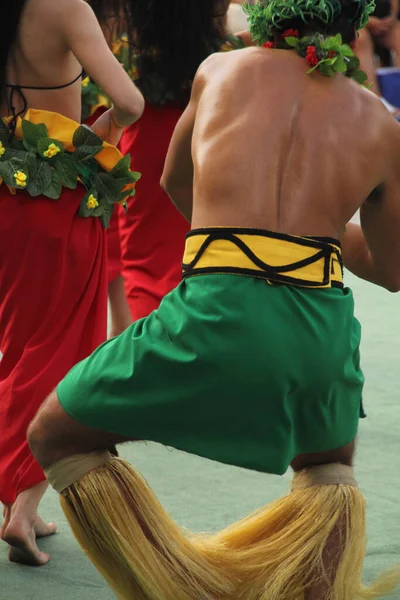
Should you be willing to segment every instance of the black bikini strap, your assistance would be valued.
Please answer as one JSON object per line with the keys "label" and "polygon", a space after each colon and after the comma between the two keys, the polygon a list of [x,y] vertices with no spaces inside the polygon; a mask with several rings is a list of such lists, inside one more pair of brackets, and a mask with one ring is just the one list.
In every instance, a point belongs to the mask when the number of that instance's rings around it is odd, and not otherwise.
{"label": "black bikini strap", "polygon": [[[41,86],[27,86],[11,84],[5,84],[5,87],[11,89],[10,97],[9,102],[9,109],[11,113],[12,118],[9,124],[10,131],[14,134],[17,123],[17,119],[25,113],[28,107],[27,101],[23,92],[23,90],[58,90],[66,88],[72,85],[82,78],[84,74],[84,69],[73,81],[70,82],[70,83],[58,86],[49,87]],[[14,102],[14,98],[16,92],[18,94],[23,103],[23,108],[17,114]]]}
{"label": "black bikini strap", "polygon": [[[11,90],[9,101],[9,109],[11,113],[12,118],[9,124],[10,133],[14,134],[17,123],[18,117],[22,116],[26,111],[28,107],[27,101],[20,87],[15,87],[13,86]],[[22,109],[17,113],[14,103],[14,98],[16,92],[22,101],[23,105]]]}
{"label": "black bikini strap", "polygon": [[67,84],[56,86],[49,87],[45,86],[30,86],[10,84],[6,84],[5,87],[20,90],[57,90],[66,88],[72,85],[78,81],[78,80],[84,76],[84,69],[79,74],[74,80]]}

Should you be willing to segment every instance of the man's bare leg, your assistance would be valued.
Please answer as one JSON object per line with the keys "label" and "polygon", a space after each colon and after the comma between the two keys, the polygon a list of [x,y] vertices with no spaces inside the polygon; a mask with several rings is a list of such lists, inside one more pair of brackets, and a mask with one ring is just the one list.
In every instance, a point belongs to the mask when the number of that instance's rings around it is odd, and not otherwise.
{"label": "man's bare leg", "polygon": [[108,293],[110,305],[111,319],[111,323],[110,338],[115,337],[121,334],[132,322],[132,317],[126,297],[124,283],[124,279],[122,275],[119,275],[109,283],[108,289]]}
{"label": "man's bare leg", "polygon": [[[48,486],[47,482],[45,481],[19,494],[15,503],[6,512],[7,517],[3,526],[1,539],[10,545],[9,557],[11,561],[36,566],[45,565],[49,560],[51,556],[40,551],[36,542],[36,538],[51,535],[56,532],[56,526],[52,523],[46,524],[37,514],[39,504]],[[50,437],[54,440],[58,454],[52,455],[51,450],[45,457],[42,465],[50,464],[70,454],[90,452],[97,447],[102,449],[109,448],[114,444],[124,441],[121,437],[90,429],[76,422],[63,411],[54,393],[39,411],[51,418],[55,410],[61,417],[52,421],[55,435]],[[60,443],[56,442],[57,436],[60,436]],[[74,440],[80,440],[79,444]]]}
{"label": "man's bare leg", "polygon": [[46,525],[37,513],[39,504],[48,486],[47,482],[41,482],[19,494],[14,504],[6,510],[6,517],[2,532],[1,539],[10,546],[9,555],[10,561],[36,566],[46,564],[50,559],[49,555],[40,551],[36,543],[36,537],[42,537],[54,534],[56,531],[56,526],[51,523]]}
{"label": "man's bare leg", "polygon": [[[326,544],[323,554],[323,563],[324,573],[319,574],[317,573],[310,574],[310,580],[315,582],[309,588],[307,592],[306,600],[330,600],[330,595],[342,554],[344,549],[342,540],[346,532],[346,515],[343,515],[343,522],[336,526]],[[339,462],[351,466],[353,461],[355,442],[337,450],[322,453],[303,455],[297,457],[292,463],[292,468],[297,471],[313,466]]]}
{"label": "man's bare leg", "polygon": [[[46,468],[65,457],[78,453],[87,453],[92,451],[105,449],[113,444],[130,441],[117,435],[107,433],[90,428],[76,421],[67,414],[60,405],[56,393],[53,393],[42,406],[30,427],[28,431],[28,440],[35,455],[42,467]],[[309,586],[307,600],[329,600],[329,596],[343,549],[342,540],[343,528],[339,525],[329,539],[324,552],[324,577],[314,573],[310,578],[315,582]],[[298,456],[291,464],[295,472],[316,465],[340,462],[351,466],[354,452],[354,442],[345,447],[330,452]]]}
{"label": "man's bare leg", "polygon": [[59,403],[56,392],[53,392],[40,408],[35,418],[28,429],[28,441],[36,458],[43,468],[47,468],[60,460],[73,454],[88,453],[97,450],[104,450],[109,449],[116,445],[130,440],[122,436],[102,431],[83,425],[68,415]]}

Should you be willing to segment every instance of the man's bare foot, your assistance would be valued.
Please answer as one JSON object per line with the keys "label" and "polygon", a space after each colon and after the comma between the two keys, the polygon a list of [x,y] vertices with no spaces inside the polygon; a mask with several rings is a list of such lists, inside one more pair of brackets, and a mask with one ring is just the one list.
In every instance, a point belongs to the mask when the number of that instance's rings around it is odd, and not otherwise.
{"label": "man's bare foot", "polygon": [[9,545],[9,561],[34,566],[38,566],[45,565],[50,559],[49,555],[40,551],[36,543],[36,536],[34,526],[28,519],[20,518],[15,514],[10,521],[2,536],[3,541]]}
{"label": "man's bare foot", "polygon": [[56,525],[53,523],[47,523],[42,520],[40,516],[37,516],[35,521],[34,528],[35,533],[37,538],[45,537],[50,536],[56,533],[57,529]]}

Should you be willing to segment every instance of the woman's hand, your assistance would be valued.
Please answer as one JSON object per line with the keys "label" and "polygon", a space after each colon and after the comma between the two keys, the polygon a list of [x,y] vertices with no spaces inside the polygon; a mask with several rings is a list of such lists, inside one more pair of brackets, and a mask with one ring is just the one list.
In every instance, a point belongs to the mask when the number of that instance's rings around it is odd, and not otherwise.
{"label": "woman's hand", "polygon": [[378,37],[386,34],[394,24],[397,19],[391,15],[382,19],[379,19],[375,17],[370,17],[367,27],[370,32],[374,37]]}
{"label": "woman's hand", "polygon": [[384,33],[387,33],[395,24],[397,20],[397,15],[395,15],[391,14],[381,20],[381,25],[384,29]]}
{"label": "woman's hand", "polygon": [[117,146],[122,136],[123,130],[124,132],[124,127],[117,125],[113,116],[114,110],[112,107],[111,109],[102,114],[95,122],[92,126],[92,130],[104,141],[109,143],[115,146]]}

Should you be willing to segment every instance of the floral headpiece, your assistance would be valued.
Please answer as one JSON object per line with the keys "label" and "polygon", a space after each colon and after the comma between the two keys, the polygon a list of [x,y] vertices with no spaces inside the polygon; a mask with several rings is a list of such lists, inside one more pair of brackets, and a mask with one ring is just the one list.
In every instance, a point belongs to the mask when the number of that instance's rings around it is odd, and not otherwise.
{"label": "floral headpiece", "polygon": [[[302,21],[305,25],[316,21],[327,26],[338,18],[342,11],[342,5],[340,0],[260,0],[260,4],[254,5],[245,4],[244,9],[247,14],[253,39],[261,46],[269,48],[295,49],[300,56],[304,58],[310,67],[308,74],[316,70],[327,76],[332,76],[336,73],[342,73],[362,84],[366,84],[367,76],[363,71],[359,70],[360,62],[349,45],[343,43],[341,35],[327,36],[317,32],[301,37],[298,30],[293,28],[287,29],[290,23]],[[366,25],[370,14],[374,11],[375,5],[374,0],[350,0],[350,4],[346,8],[346,12],[351,15],[349,21],[357,31]]]}
{"label": "floral headpiece", "polygon": [[290,29],[281,33],[279,43],[269,41],[263,44],[262,47],[270,48],[295,49],[300,56],[305,59],[310,68],[306,73],[309,74],[316,70],[327,76],[332,76],[336,73],[341,73],[348,77],[353,79],[359,83],[365,85],[368,79],[366,73],[359,69],[360,65],[360,61],[355,55],[352,49],[347,44],[343,44],[341,35],[331,36],[325,37],[318,33],[300,38],[298,30]]}
{"label": "floral headpiece", "polygon": [[[335,21],[342,11],[342,4],[340,0],[262,0],[256,5],[244,4],[244,10],[247,15],[253,39],[261,45],[266,42],[273,39],[274,34],[287,28],[287,23],[296,19],[301,19],[306,25],[312,21],[317,21],[327,25]],[[358,31],[367,24],[369,17],[375,9],[375,0],[353,0],[354,10],[351,22]]]}

